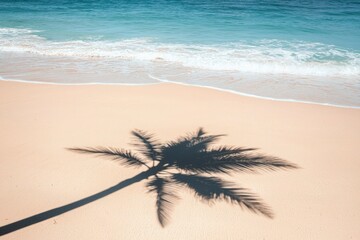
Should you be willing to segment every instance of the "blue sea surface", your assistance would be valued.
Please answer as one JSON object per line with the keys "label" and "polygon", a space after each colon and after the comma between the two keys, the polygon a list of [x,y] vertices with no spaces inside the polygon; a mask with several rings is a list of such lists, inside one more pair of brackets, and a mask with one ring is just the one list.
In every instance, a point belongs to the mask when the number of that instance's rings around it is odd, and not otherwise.
{"label": "blue sea surface", "polygon": [[92,82],[142,84],[166,81],[205,86],[265,97],[360,107],[360,0],[305,0],[301,1],[283,0],[223,0],[200,0],[196,1],[184,0],[144,0],[140,1],[124,0],[72,0],[34,1],[0,0],[0,74],[2,78],[63,83],[85,83]]}

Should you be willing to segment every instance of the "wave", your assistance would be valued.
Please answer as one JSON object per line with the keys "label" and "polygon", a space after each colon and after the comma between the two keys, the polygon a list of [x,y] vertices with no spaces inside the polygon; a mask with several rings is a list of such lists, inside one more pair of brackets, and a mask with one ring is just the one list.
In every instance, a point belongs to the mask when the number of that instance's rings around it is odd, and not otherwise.
{"label": "wave", "polygon": [[52,41],[40,36],[41,32],[36,30],[11,28],[0,28],[0,51],[37,54],[45,56],[59,56],[90,59],[103,59],[137,61],[151,61],[180,64],[185,67],[219,71],[234,71],[242,73],[277,74],[283,74],[303,76],[343,76],[356,77],[360,75],[360,52],[352,51],[331,45],[298,41],[266,40],[250,42],[242,41],[234,43],[205,45],[197,44],[163,43],[148,38],[119,40],[115,41],[103,40],[99,37],[95,37],[84,40],[62,41]]}

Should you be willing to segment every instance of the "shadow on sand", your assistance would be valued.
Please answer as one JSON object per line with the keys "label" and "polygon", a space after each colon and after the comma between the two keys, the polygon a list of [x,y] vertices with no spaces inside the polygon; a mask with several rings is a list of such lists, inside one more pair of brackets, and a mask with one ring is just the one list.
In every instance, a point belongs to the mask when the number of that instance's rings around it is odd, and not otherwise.
{"label": "shadow on sand", "polygon": [[80,207],[100,199],[132,184],[146,179],[150,175],[146,172],[143,172],[131,178],[125,180],[107,189],[87,197],[82,199],[63,206],[46,211],[12,223],[4,226],[0,227],[0,236],[13,232],[32,225],[49,219],[57,216]]}
{"label": "shadow on sand", "polygon": [[270,208],[258,197],[247,189],[238,187],[231,183],[214,176],[214,174],[226,174],[244,172],[273,171],[281,169],[297,169],[296,165],[276,157],[253,153],[257,149],[228,146],[212,146],[222,135],[209,135],[201,128],[194,133],[190,133],[175,140],[161,143],[152,134],[139,130],[135,130],[131,132],[136,141],[133,145],[139,151],[138,155],[128,150],[104,147],[90,148],[73,148],[67,149],[80,153],[106,157],[123,165],[134,167],[146,167],[148,170],[142,172],[107,189],[72,203],[34,215],[10,224],[0,227],[0,236],[10,233],[57,216],[100,199],[132,184],[143,180],[148,179],[146,186],[149,192],[156,195],[157,217],[162,228],[170,221],[169,213],[175,200],[179,198],[176,193],[181,188],[186,188],[193,192],[196,197],[209,203],[216,201],[225,201],[237,205],[252,212],[273,219],[273,214]]}

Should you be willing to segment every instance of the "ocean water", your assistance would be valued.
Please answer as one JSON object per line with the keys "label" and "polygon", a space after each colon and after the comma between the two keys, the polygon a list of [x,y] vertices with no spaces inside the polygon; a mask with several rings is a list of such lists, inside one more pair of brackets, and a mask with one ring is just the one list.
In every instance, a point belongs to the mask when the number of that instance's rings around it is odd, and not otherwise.
{"label": "ocean water", "polygon": [[60,83],[95,83],[146,84],[164,82],[173,82],[218,88],[244,94],[276,99],[289,100],[355,107],[360,107],[360,0],[354,0],[223,0],[167,0],[147,1],[123,0],[72,0],[34,1],[0,0],[0,77],[4,79]]}

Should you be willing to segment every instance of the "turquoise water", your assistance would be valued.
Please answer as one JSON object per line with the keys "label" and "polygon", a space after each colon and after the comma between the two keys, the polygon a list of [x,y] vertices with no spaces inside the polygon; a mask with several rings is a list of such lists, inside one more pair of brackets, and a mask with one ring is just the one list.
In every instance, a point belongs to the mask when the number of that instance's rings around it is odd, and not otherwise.
{"label": "turquoise water", "polygon": [[0,0],[0,76],[5,78],[64,83],[81,83],[94,82],[142,84],[169,81],[227,89],[237,92],[273,98],[352,106],[360,106],[360,1],[341,0],[293,1],[288,0],[262,1],[251,0],[243,1],[218,1],[214,0],[186,1],[66,1],[62,0],[52,1],[8,1]]}

